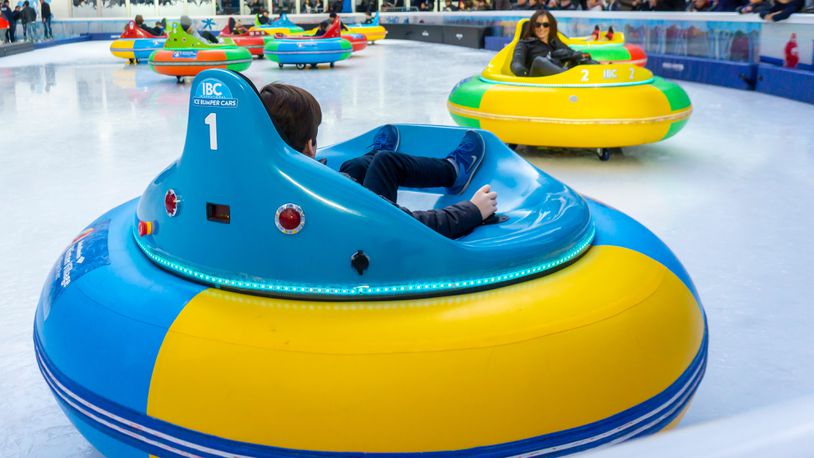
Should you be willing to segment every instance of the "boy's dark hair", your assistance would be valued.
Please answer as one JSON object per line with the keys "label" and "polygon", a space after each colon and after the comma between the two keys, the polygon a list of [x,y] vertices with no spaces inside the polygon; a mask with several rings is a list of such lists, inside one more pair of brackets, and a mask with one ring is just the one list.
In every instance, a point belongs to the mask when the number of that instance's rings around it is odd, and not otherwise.
{"label": "boy's dark hair", "polygon": [[260,90],[260,97],[277,131],[285,142],[299,152],[303,152],[309,140],[316,140],[319,125],[321,124],[322,116],[320,105],[310,93],[301,88],[281,83],[269,83]]}

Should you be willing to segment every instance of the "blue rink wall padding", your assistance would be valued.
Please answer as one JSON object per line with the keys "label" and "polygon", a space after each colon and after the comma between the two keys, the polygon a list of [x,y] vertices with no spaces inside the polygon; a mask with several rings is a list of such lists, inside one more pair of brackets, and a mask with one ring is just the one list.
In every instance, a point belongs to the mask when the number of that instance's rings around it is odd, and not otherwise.
{"label": "blue rink wall padding", "polygon": [[[782,59],[765,56],[760,56],[760,64],[769,64],[778,67],[784,67],[784,62]],[[814,65],[803,64],[802,62],[797,65],[796,70],[814,71]]]}
{"label": "blue rink wall padding", "polygon": [[745,90],[752,90],[756,79],[757,65],[750,63],[724,61],[694,57],[654,54],[647,55],[648,61],[646,67],[657,75],[667,78],[684,80]]}
{"label": "blue rink wall padding", "polygon": [[757,71],[757,79],[756,90],[765,93],[800,101],[814,104],[814,73],[806,71],[780,67],[764,64],[759,64]]}
{"label": "blue rink wall padding", "polygon": [[484,36],[484,45],[485,49],[495,51],[499,51],[504,48],[507,44],[511,42],[512,37],[497,36]]}
{"label": "blue rink wall padding", "polygon": [[[34,49],[41,49],[61,45],[87,41],[91,41],[93,39],[88,35],[82,35],[75,37],[62,39],[58,39],[34,43]],[[102,34],[106,36],[109,36],[109,34]]]}

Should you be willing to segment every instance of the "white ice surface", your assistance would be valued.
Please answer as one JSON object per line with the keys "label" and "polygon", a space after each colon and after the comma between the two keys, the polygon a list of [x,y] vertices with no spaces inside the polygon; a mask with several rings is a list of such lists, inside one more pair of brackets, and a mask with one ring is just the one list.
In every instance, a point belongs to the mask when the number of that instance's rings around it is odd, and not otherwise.
{"label": "white ice surface", "polygon": [[[690,122],[676,137],[662,143],[626,149],[625,155],[602,164],[591,152],[532,152],[526,157],[545,170],[578,190],[632,215],[664,239],[691,273],[707,311],[710,329],[710,355],[707,374],[682,425],[691,425],[814,393],[814,317],[809,263],[814,256],[811,229],[814,225],[814,132],[814,106],[759,94],[682,82],[696,109]],[[128,66],[108,54],[109,42],[91,42],[57,47],[0,59],[0,348],[0,457],[93,457],[98,456],[62,415],[36,368],[32,346],[32,317],[45,276],[63,248],[86,224],[117,204],[139,195],[153,177],[180,154],[185,130],[189,86],[151,72],[146,66]],[[274,80],[303,86],[322,103],[324,118],[318,140],[323,146],[358,134],[383,123],[402,122],[452,124],[444,104],[449,91],[460,80],[481,70],[493,53],[462,48],[385,40],[331,70],[280,70],[270,61],[256,61],[246,73],[258,86]]]}

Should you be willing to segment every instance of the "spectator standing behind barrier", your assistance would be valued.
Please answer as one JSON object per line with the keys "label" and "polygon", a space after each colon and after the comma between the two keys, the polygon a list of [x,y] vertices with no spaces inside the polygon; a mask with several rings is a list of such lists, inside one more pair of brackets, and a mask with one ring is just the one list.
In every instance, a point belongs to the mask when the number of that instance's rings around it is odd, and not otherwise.
{"label": "spectator standing behind barrier", "polygon": [[[20,19],[23,26],[24,40],[28,40],[30,34],[33,34],[32,25],[36,22],[36,11],[30,6],[29,1],[26,0],[23,4],[23,8],[20,13]],[[31,37],[31,41],[33,41],[33,35]]]}
{"label": "spectator standing behind barrier", "polygon": [[49,3],[45,0],[41,0],[40,7],[42,23],[43,23],[44,35],[45,39],[53,39],[53,35],[51,25],[52,15]]}
{"label": "spectator standing behind barrier", "polygon": [[11,43],[15,41],[16,20],[14,18],[14,14],[9,5],[9,0],[4,0],[0,9],[4,18],[9,22],[9,28],[5,32],[5,36],[4,38],[6,42]]}
{"label": "spectator standing behind barrier", "polygon": [[747,14],[752,13],[759,14],[764,12],[768,12],[771,6],[768,0],[750,0],[748,4],[744,6],[736,8],[736,11],[741,14]]}
{"label": "spectator standing behind barrier", "polygon": [[587,8],[585,8],[589,11],[603,11],[605,8],[605,4],[604,0],[587,0]]}
{"label": "spectator standing behind barrier", "polygon": [[719,0],[712,3],[712,11],[717,12],[734,12],[745,5],[748,4],[748,0]]}
{"label": "spectator standing behind barrier", "polygon": [[608,0],[608,1],[605,6],[605,11],[621,11],[622,9],[620,0]]}
{"label": "spectator standing behind barrier", "polygon": [[652,11],[655,4],[655,0],[634,0],[631,4],[631,9],[634,11]]}
{"label": "spectator standing behind barrier", "polygon": [[[569,11],[578,10],[579,8],[578,4],[571,0],[550,0],[547,6],[549,10],[556,10]],[[531,9],[537,9],[536,7],[534,8],[528,8]],[[540,6],[543,7],[543,5]]]}
{"label": "spectator standing behind barrier", "polygon": [[792,14],[801,10],[805,4],[804,0],[774,0],[774,5],[765,12],[760,12],[759,14],[761,18],[768,22],[776,22],[787,19]]}
{"label": "spectator standing behind barrier", "polygon": [[20,21],[21,17],[21,9],[19,5],[16,5],[12,13],[12,20],[11,24],[12,36],[14,36],[16,42],[16,26],[18,21]]}
{"label": "spectator standing behind barrier", "polygon": [[691,0],[688,4],[686,10],[689,12],[707,12],[711,10],[712,6],[709,0]]}

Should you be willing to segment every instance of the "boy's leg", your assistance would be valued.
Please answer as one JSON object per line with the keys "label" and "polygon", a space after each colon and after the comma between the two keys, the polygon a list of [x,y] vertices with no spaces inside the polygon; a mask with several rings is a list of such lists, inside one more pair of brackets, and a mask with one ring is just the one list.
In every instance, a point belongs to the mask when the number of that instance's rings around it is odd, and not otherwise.
{"label": "boy's leg", "polygon": [[339,172],[347,175],[355,181],[361,184],[363,183],[369,167],[374,158],[375,152],[373,153],[369,153],[346,161],[339,167]]}
{"label": "boy's leg", "polygon": [[400,186],[421,188],[432,187],[448,187],[453,185],[457,176],[456,168],[449,160],[415,156],[389,151],[382,151],[374,156],[362,183],[365,187],[395,203],[397,199],[397,191]]}

